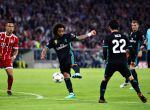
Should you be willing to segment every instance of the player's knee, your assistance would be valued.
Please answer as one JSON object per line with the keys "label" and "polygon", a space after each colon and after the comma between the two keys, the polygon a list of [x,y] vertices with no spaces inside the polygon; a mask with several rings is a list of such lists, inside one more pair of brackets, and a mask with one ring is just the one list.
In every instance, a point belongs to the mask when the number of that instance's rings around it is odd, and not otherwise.
{"label": "player's knee", "polygon": [[13,77],[13,71],[11,70],[6,70],[8,77]]}
{"label": "player's knee", "polygon": [[70,74],[65,72],[64,74],[63,74],[65,79],[68,78],[70,78]]}
{"label": "player's knee", "polygon": [[134,76],[133,78],[132,74],[129,78],[130,81],[134,80]]}
{"label": "player's knee", "polygon": [[13,74],[8,74],[7,73],[8,77],[13,77]]}

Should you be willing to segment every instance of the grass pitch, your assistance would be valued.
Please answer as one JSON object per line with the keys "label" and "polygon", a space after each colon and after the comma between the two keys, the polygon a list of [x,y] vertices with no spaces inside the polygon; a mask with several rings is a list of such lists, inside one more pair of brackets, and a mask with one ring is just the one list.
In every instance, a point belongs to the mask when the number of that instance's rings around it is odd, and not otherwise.
{"label": "grass pitch", "polygon": [[76,95],[76,98],[71,100],[66,100],[64,97],[68,95],[64,82],[63,82],[59,84],[52,81],[52,73],[59,71],[59,69],[15,69],[14,72],[14,77],[13,92],[13,96],[7,96],[6,92],[7,84],[7,78],[6,74],[4,70],[0,70],[0,110],[150,110],[150,94],[146,94],[150,91],[150,69],[137,69],[141,89],[144,94],[148,99],[148,102],[144,104],[141,102],[134,91],[135,90],[129,90],[129,86],[123,89],[119,89],[119,85],[123,83],[124,79],[120,74],[116,72],[108,84],[106,93],[105,97],[108,102],[107,104],[100,104],[98,103],[99,93],[99,88],[101,80],[103,79],[104,69],[93,69],[87,68],[89,69],[81,69],[81,74],[82,72],[83,79],[72,79],[73,85],[74,90]]}

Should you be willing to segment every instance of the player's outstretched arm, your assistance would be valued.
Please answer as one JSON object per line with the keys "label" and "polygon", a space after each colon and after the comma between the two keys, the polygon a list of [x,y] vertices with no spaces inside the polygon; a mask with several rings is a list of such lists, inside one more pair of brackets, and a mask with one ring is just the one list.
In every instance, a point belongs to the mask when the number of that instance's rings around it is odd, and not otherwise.
{"label": "player's outstretched arm", "polygon": [[46,52],[47,54],[48,48],[46,47],[44,47],[41,53],[41,60],[45,60]]}
{"label": "player's outstretched arm", "polygon": [[78,36],[78,40],[82,40],[88,37],[95,36],[96,35],[96,31],[94,30],[91,31],[87,34],[86,35],[82,35]]}

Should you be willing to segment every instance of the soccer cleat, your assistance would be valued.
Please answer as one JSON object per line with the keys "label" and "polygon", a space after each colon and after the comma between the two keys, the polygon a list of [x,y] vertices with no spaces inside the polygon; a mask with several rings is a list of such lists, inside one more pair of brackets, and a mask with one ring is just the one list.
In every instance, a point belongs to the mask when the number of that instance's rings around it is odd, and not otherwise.
{"label": "soccer cleat", "polygon": [[147,101],[146,97],[145,97],[140,93],[138,93],[138,96],[143,103],[146,103]]}
{"label": "soccer cleat", "polygon": [[79,74],[81,73],[76,73],[71,77],[73,78],[77,78],[81,79],[83,77]]}
{"label": "soccer cleat", "polygon": [[75,94],[74,93],[70,93],[67,97],[64,98],[68,99],[72,99],[75,98]]}
{"label": "soccer cleat", "polygon": [[104,100],[103,100],[99,99],[98,103],[108,103]]}
{"label": "soccer cleat", "polygon": [[124,88],[130,84],[131,83],[124,83],[120,85],[120,88]]}
{"label": "soccer cleat", "polygon": [[8,90],[7,93],[10,97],[12,95],[12,91],[10,90]]}
{"label": "soccer cleat", "polygon": [[107,103],[107,101],[103,98],[105,97],[100,97],[98,103]]}

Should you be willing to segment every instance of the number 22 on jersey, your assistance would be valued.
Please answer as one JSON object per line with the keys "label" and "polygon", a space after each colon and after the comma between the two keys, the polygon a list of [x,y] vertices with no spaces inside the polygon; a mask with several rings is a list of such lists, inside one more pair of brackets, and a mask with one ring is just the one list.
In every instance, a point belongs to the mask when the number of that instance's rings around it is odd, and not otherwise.
{"label": "number 22 on jersey", "polygon": [[112,41],[112,42],[114,45],[112,49],[113,49],[113,53],[125,53],[127,51],[123,48],[126,46],[126,40],[124,39],[118,39],[120,40],[115,39],[113,40]]}

